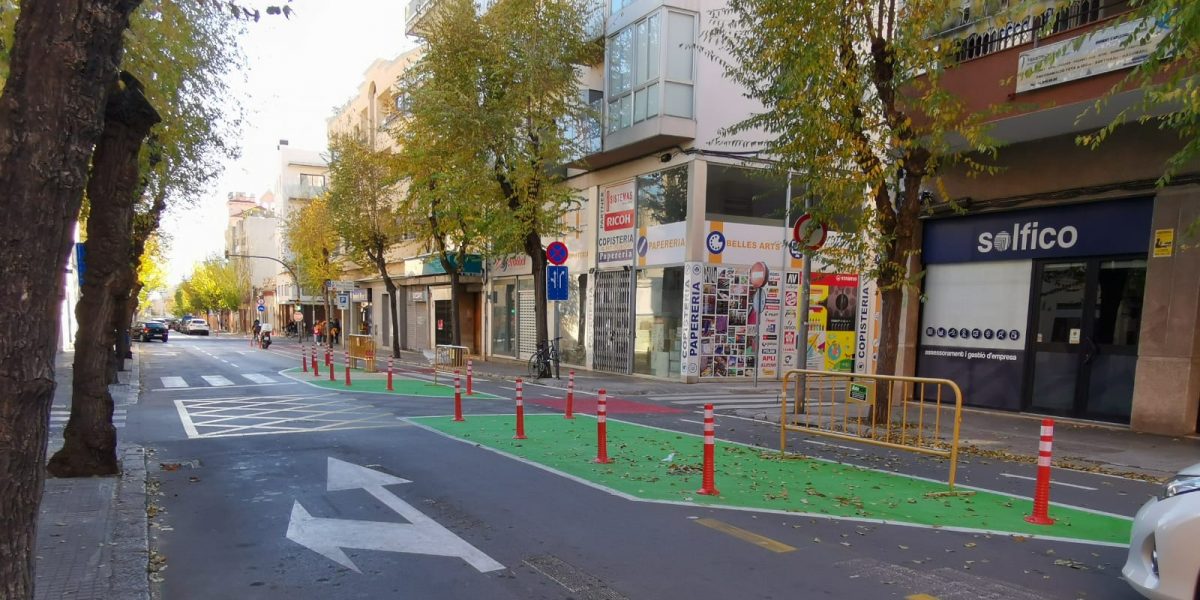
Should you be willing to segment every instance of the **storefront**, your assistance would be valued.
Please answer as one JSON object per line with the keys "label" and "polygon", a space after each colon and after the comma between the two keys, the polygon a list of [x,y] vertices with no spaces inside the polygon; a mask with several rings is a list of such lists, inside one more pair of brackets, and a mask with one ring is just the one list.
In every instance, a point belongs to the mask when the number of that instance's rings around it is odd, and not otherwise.
{"label": "storefront", "polygon": [[965,402],[972,405],[1128,423],[1132,408],[1146,291],[1148,256],[1152,232],[1153,198],[1143,197],[930,220],[925,224],[924,257],[927,266],[917,367],[919,376],[952,378],[963,390]]}
{"label": "storefront", "polygon": [[[531,259],[524,255],[512,255],[490,261],[488,270],[490,299],[489,306],[490,354],[519,359],[528,358],[536,348],[533,285]],[[522,324],[526,324],[529,330],[522,329]]]}

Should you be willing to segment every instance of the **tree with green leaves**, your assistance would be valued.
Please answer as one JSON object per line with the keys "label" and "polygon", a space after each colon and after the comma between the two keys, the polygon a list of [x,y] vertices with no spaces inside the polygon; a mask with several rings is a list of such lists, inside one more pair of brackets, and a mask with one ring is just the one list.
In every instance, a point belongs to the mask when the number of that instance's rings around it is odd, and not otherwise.
{"label": "tree with green leaves", "polygon": [[589,116],[577,86],[577,66],[600,61],[599,46],[588,41],[587,27],[594,4],[579,0],[500,0],[479,16],[471,0],[447,0],[434,15],[425,35],[424,53],[401,88],[418,98],[429,85],[438,88],[430,94],[447,99],[442,115],[431,117],[443,125],[442,137],[461,142],[465,147],[447,155],[457,162],[445,164],[445,172],[488,172],[499,190],[498,209],[487,220],[493,253],[499,254],[523,252],[532,259],[536,302],[536,339],[547,340],[546,258],[542,238],[562,234],[561,216],[578,202],[563,181],[561,167],[578,155],[577,125]]}
{"label": "tree with green leaves", "polygon": [[177,294],[183,309],[193,314],[217,314],[218,324],[224,322],[225,316],[238,308],[243,298],[249,293],[250,287],[248,274],[240,263],[213,256],[196,265],[191,275],[180,284]]}
{"label": "tree with green leaves", "polygon": [[[895,374],[905,294],[915,307],[920,275],[922,188],[937,186],[936,173],[946,163],[960,159],[973,169],[986,168],[956,154],[956,148],[969,147],[988,155],[993,151],[981,116],[939,85],[952,48],[928,34],[939,29],[957,5],[947,0],[821,0],[799,3],[786,0],[730,0],[728,8],[718,13],[715,26],[705,34],[707,54],[722,65],[727,78],[742,86],[748,95],[762,104],[761,110],[723,132],[726,139],[739,146],[759,149],[790,174],[796,187],[816,202],[812,211],[820,220],[839,224],[844,231],[839,246],[822,256],[827,262],[877,281],[882,297],[878,374]],[[875,414],[883,420],[889,412],[889,397],[881,392]]]}
{"label": "tree with green leaves", "polygon": [[139,309],[145,306],[151,294],[165,290],[167,286],[166,257],[167,245],[160,234],[153,234],[147,239],[144,252],[140,258],[137,273],[137,305]]}
{"label": "tree with green leaves", "polygon": [[1076,138],[1080,144],[1094,149],[1106,141],[1117,128],[1131,120],[1155,124],[1161,129],[1175,130],[1184,144],[1167,162],[1158,184],[1165,185],[1183,168],[1200,156],[1200,3],[1192,0],[1133,0],[1134,10],[1120,21],[1139,20],[1132,36],[1135,41],[1147,41],[1162,33],[1162,38],[1142,63],[1133,69],[1089,109],[1101,112],[1115,94],[1138,87],[1144,94],[1139,101],[1123,109],[1102,129]]}
{"label": "tree with green leaves", "polygon": [[300,279],[299,286],[312,290],[323,289],[325,281],[338,278],[342,270],[342,264],[333,254],[339,243],[336,233],[332,228],[328,200],[322,196],[311,200],[290,215],[285,224],[284,231],[285,240]]}
{"label": "tree with green leaves", "polygon": [[372,267],[381,277],[391,299],[387,308],[390,312],[392,356],[399,356],[399,340],[396,301],[399,289],[387,268],[389,250],[402,239],[403,230],[401,226],[399,180],[395,153],[386,149],[374,149],[358,135],[334,135],[330,144],[329,176],[330,180],[326,196],[331,227],[342,244],[348,258],[356,264]]}

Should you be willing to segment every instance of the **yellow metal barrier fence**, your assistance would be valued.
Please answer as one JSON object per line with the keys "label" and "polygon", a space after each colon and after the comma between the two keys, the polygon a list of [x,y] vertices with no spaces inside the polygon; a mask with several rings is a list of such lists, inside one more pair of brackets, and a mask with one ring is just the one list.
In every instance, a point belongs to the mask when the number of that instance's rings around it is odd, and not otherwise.
{"label": "yellow metal barrier fence", "polygon": [[[786,450],[786,434],[789,430],[855,441],[943,457],[949,460],[949,488],[953,492],[956,473],[962,408],[962,392],[953,381],[945,379],[844,373],[812,370],[791,370],[784,373],[782,384],[780,423],[780,452]],[[942,417],[942,409],[953,407],[952,424]]]}
{"label": "yellow metal barrier fence", "polygon": [[363,361],[363,367],[366,372],[376,372],[375,348],[374,339],[368,335],[352,334],[348,336],[349,348],[349,356],[352,366],[359,360]]}
{"label": "yellow metal barrier fence", "polygon": [[457,369],[465,369],[467,362],[468,353],[469,349],[465,346],[443,345],[436,345],[433,368],[434,372],[434,382],[437,383],[437,375],[439,371],[451,372]]}

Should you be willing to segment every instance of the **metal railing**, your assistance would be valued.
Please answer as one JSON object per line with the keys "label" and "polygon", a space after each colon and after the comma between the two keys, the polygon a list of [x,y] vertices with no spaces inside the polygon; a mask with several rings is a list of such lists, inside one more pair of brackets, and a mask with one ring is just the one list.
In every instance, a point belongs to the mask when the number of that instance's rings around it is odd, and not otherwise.
{"label": "metal railing", "polygon": [[[946,379],[860,374],[807,370],[789,370],[783,376],[780,415],[780,453],[786,452],[786,432],[794,431],[843,439],[942,457],[949,460],[949,487],[952,492],[956,476],[962,408],[962,393],[956,383]],[[954,410],[945,420],[942,413],[944,408]]]}
{"label": "metal railing", "polygon": [[352,366],[356,365],[359,360],[363,361],[363,367],[366,372],[376,372],[375,346],[374,340],[370,335],[350,334],[348,337],[349,344],[348,349],[350,361]]}
{"label": "metal railing", "polygon": [[433,363],[434,378],[434,382],[437,383],[437,375],[439,371],[451,372],[457,369],[464,369],[467,363],[468,353],[469,349],[465,346],[445,345],[436,345]]}

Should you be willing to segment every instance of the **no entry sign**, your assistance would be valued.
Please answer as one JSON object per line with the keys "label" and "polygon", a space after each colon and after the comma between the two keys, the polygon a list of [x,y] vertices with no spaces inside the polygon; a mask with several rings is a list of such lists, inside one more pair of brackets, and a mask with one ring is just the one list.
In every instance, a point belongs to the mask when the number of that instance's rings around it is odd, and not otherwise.
{"label": "no entry sign", "polygon": [[760,261],[753,264],[750,270],[750,285],[756,289],[764,286],[768,279],[769,271],[767,265],[763,262]]}
{"label": "no entry sign", "polygon": [[793,231],[793,240],[803,248],[810,251],[815,251],[820,249],[824,244],[827,238],[828,230],[825,224],[817,222],[810,213],[805,213],[795,224]]}

